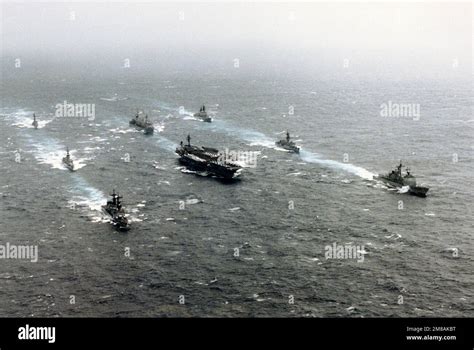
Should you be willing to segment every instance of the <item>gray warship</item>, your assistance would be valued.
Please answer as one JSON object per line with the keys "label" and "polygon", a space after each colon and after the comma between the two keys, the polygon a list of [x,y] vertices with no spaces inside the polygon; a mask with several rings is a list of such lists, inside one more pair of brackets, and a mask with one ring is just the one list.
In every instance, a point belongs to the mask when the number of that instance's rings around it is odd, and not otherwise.
{"label": "gray warship", "polygon": [[129,124],[135,126],[144,130],[144,134],[149,135],[154,133],[154,128],[153,124],[149,121],[148,120],[148,115],[145,115],[145,117],[139,116],[141,115],[137,112],[134,119],[130,120]]}
{"label": "gray warship", "polygon": [[189,134],[187,137],[187,144],[185,144],[181,141],[180,146],[176,148],[176,152],[180,157],[178,161],[189,169],[195,171],[204,172],[211,176],[228,180],[237,178],[241,174],[242,167],[238,165],[226,160],[224,156],[216,149],[208,147],[200,147],[191,145],[190,141],[191,139]]}
{"label": "gray warship", "polygon": [[194,117],[198,118],[205,122],[212,122],[212,118],[207,114],[204,104],[200,109],[200,111],[199,112],[194,114]]}
{"label": "gray warship", "polygon": [[62,158],[62,161],[66,168],[70,170],[70,171],[74,171],[74,163],[70,156],[69,151],[68,147],[66,156]]}
{"label": "gray warship", "polygon": [[35,114],[33,114],[33,119],[32,126],[36,129],[38,129],[38,122],[37,122]]}
{"label": "gray warship", "polygon": [[127,231],[131,228],[128,220],[123,209],[121,201],[122,197],[116,193],[114,189],[111,195],[112,199],[107,201],[106,205],[102,206],[103,211],[111,217],[111,221],[110,222],[117,230],[122,231]]}
{"label": "gray warship", "polygon": [[300,149],[294,142],[290,140],[290,135],[288,131],[286,133],[286,139],[277,141],[276,144],[276,145],[285,149],[291,152],[298,153],[299,153]]}
{"label": "gray warship", "polygon": [[381,174],[378,176],[383,182],[392,187],[399,188],[406,186],[408,186],[408,193],[420,197],[425,197],[429,189],[428,187],[417,186],[415,176],[413,176],[408,168],[406,168],[406,172],[403,176],[402,171],[402,163],[400,160],[400,164],[393,170],[387,174]]}

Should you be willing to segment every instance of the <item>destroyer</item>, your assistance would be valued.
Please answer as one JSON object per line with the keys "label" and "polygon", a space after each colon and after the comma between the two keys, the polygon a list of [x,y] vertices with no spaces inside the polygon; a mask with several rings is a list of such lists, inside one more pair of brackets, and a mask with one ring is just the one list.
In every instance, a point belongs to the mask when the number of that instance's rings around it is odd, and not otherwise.
{"label": "destroyer", "polygon": [[32,126],[36,129],[38,129],[38,120],[37,122],[36,117],[34,113],[33,115],[33,119],[34,119],[32,123]]}
{"label": "destroyer", "polygon": [[200,109],[199,113],[195,113],[194,116],[194,117],[198,118],[203,121],[206,122],[212,122],[212,118],[210,117],[209,116],[206,111],[204,104]]}
{"label": "destroyer", "polygon": [[138,111],[134,119],[130,120],[129,124],[135,126],[144,130],[144,134],[149,135],[154,133],[154,128],[153,124],[149,121],[148,120],[148,115],[145,115],[145,118],[141,117]]}
{"label": "destroyer", "polygon": [[112,199],[107,201],[106,205],[102,206],[104,212],[111,217],[111,224],[117,229],[121,231],[129,231],[130,227],[127,217],[125,216],[125,212],[122,206],[122,201],[121,203],[122,196],[119,196],[114,189],[111,195]]}
{"label": "destroyer", "polygon": [[64,157],[63,156],[62,161],[66,168],[70,170],[70,171],[74,171],[74,163],[70,156],[68,147],[66,157]]}
{"label": "destroyer", "polygon": [[286,133],[286,139],[284,140],[280,140],[276,142],[276,145],[281,147],[291,152],[298,153],[299,153],[300,149],[294,142],[290,140],[290,135],[288,131]]}
{"label": "destroyer", "polygon": [[192,146],[190,143],[190,134],[187,137],[187,145],[184,145],[182,141],[175,151],[180,157],[179,161],[187,167],[192,170],[206,173],[207,175],[225,179],[232,179],[238,177],[243,167],[226,160],[218,150],[213,148]]}
{"label": "destroyer", "polygon": [[421,197],[425,197],[429,189],[428,187],[417,186],[416,182],[416,178],[411,174],[409,169],[406,167],[406,172],[403,176],[402,171],[402,161],[398,166],[388,174],[380,174],[379,178],[388,185],[392,187],[399,188],[403,187],[408,186],[408,192],[409,194]]}

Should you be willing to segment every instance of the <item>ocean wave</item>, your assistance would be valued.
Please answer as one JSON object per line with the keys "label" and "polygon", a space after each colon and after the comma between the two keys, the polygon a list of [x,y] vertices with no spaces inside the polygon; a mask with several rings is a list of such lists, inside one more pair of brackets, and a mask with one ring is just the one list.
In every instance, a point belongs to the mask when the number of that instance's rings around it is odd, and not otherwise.
{"label": "ocean wave", "polygon": [[[12,123],[9,125],[17,127],[22,128],[34,129],[33,122],[33,112],[25,109],[19,109],[12,112],[8,112],[2,113],[3,118]],[[48,124],[53,121],[54,117],[50,116],[48,118],[43,115],[37,115],[38,129],[44,128]]]}

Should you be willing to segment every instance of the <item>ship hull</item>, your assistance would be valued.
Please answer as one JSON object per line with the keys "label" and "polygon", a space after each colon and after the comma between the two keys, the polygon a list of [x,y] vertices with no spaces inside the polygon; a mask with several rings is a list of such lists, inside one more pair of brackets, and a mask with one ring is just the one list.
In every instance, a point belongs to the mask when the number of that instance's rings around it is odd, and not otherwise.
{"label": "ship hull", "polygon": [[106,207],[108,206],[102,206],[102,210],[104,214],[109,216],[111,217],[110,224],[117,230],[122,232],[129,231],[130,229],[130,224],[127,222],[129,221],[125,222],[124,221],[117,218],[117,214],[120,212],[118,210],[111,208]]}
{"label": "ship hull", "polygon": [[290,152],[295,153],[299,153],[300,149],[299,147],[294,146],[290,146],[283,144],[279,141],[278,140],[275,144],[280,147]]}
{"label": "ship hull", "polygon": [[384,176],[379,175],[379,179],[382,181],[386,184],[392,187],[399,188],[403,187],[404,185],[404,184],[396,182],[390,180]]}
{"label": "ship hull", "polygon": [[130,230],[130,226],[128,223],[124,223],[120,221],[118,221],[114,219],[111,220],[111,225],[117,230],[122,232],[126,232]]}
{"label": "ship hull", "polygon": [[204,122],[208,122],[208,123],[212,122],[212,118],[208,117],[198,117]]}
{"label": "ship hull", "polygon": [[[408,193],[411,195],[424,198],[427,196],[427,192],[429,191],[429,188],[425,187],[417,186],[409,186]],[[388,179],[387,177],[379,175],[379,179],[389,186],[395,188],[401,188],[408,185],[403,183],[395,182]]]}
{"label": "ship hull", "polygon": [[113,215],[114,214],[110,211],[104,206],[102,206],[102,211],[104,215],[107,215],[112,217]]}
{"label": "ship hull", "polygon": [[210,122],[208,123],[212,122],[212,118],[210,117],[205,113],[206,114],[201,114],[202,112],[198,113],[195,113],[193,116],[198,119],[199,119],[204,122]]}
{"label": "ship hull", "polygon": [[137,127],[135,128],[144,130],[144,134],[147,135],[152,135],[154,132],[154,127],[149,123],[147,124],[139,120],[132,119],[131,121],[130,119],[129,125],[132,126]]}
{"label": "ship hull", "polygon": [[430,188],[415,186],[417,187],[410,187],[409,192],[410,195],[413,195],[419,197],[425,198],[429,189]]}
{"label": "ship hull", "polygon": [[225,179],[233,179],[237,177],[239,173],[237,168],[228,168],[224,166],[218,164],[205,162],[206,161],[198,161],[184,155],[179,158],[179,162],[184,165],[189,169],[194,171],[203,172],[207,172],[210,176],[214,176]]}
{"label": "ship hull", "polygon": [[135,124],[133,125],[138,129],[143,130],[143,133],[146,135],[150,135],[154,134],[154,128],[152,127],[145,127],[139,126]]}
{"label": "ship hull", "polygon": [[102,205],[102,210],[104,214],[109,216],[113,218],[115,215],[119,213],[119,211],[117,209],[108,207],[104,205],[103,207]]}
{"label": "ship hull", "polygon": [[74,170],[74,165],[63,161],[64,166],[70,171],[73,172]]}
{"label": "ship hull", "polygon": [[144,134],[147,135],[152,135],[154,132],[154,128],[150,127],[148,127],[144,129]]}

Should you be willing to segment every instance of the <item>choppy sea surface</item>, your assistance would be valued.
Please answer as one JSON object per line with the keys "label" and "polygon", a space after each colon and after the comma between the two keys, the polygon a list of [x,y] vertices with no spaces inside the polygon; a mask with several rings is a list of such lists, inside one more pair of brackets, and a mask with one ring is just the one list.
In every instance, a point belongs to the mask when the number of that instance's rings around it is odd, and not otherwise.
{"label": "choppy sea surface", "polygon": [[[456,82],[424,81],[419,82],[300,80],[282,77],[246,79],[208,74],[201,77],[172,74],[159,78],[111,78],[69,79],[67,75],[58,77],[16,78],[2,85],[0,113],[0,243],[38,245],[39,262],[5,259],[0,262],[0,316],[116,316],[335,317],[474,317],[474,269],[472,236],[474,123],[471,86]],[[187,172],[178,163],[174,148],[190,133],[194,144],[232,150],[259,152],[256,167],[245,167],[240,180],[229,184]],[[393,169],[401,159],[430,191],[427,198],[417,198],[386,187],[373,176]],[[133,228],[127,233],[115,232],[100,210],[113,188],[120,192]],[[55,117],[55,105],[62,102],[95,104],[95,118]],[[334,244],[363,246],[363,262],[352,259],[326,259],[324,247]],[[419,103],[420,117],[381,117],[381,103]],[[147,137],[127,124],[137,109],[144,110],[155,124],[155,134]],[[302,149],[300,154],[290,154],[274,145],[288,130]],[[215,121],[209,124],[198,121],[192,115],[204,102]],[[78,169],[71,174],[60,163],[68,146]],[[41,123],[36,131],[30,124],[34,112]]]}

